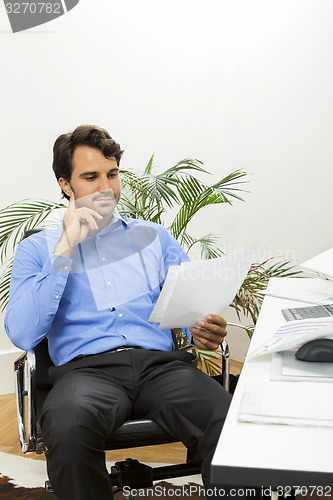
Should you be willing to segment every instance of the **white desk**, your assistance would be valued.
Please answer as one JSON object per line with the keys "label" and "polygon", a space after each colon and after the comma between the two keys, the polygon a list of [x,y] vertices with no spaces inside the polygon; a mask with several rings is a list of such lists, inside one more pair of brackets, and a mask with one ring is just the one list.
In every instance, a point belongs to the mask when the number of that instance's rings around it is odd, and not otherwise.
{"label": "white desk", "polygon": [[[212,479],[214,483],[243,486],[270,487],[275,490],[278,486],[328,486],[324,492],[333,492],[333,427],[301,427],[284,425],[237,422],[237,415],[245,383],[249,382],[255,384],[265,381],[276,384],[288,384],[288,382],[269,382],[270,376],[271,354],[246,360],[220,437],[212,463]],[[309,304],[266,296],[260,314],[251,343],[250,349],[256,348],[269,338],[284,321],[281,309],[291,307],[301,307]],[[268,286],[280,285],[284,287],[309,289],[325,292],[333,292],[333,282],[303,278],[272,278]],[[333,383],[327,383],[327,396],[332,402],[332,420],[333,418]],[[309,384],[308,402],[311,406],[311,391],[315,390],[317,384],[313,382],[297,382],[301,384]]]}

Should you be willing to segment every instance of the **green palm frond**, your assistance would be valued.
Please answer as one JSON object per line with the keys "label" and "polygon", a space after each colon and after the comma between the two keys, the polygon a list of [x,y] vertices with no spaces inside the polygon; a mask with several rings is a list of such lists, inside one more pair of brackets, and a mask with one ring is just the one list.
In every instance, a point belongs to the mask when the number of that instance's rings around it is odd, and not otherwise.
{"label": "green palm frond", "polygon": [[170,227],[170,231],[177,240],[182,233],[186,231],[188,225],[195,215],[205,206],[211,205],[215,202],[211,199],[207,198],[204,200],[196,199],[188,200],[188,202],[183,204],[178,212],[175,217]]}
{"label": "green palm frond", "polygon": [[127,193],[130,193],[131,197],[135,200],[137,204],[141,204],[144,208],[145,204],[152,203],[162,206],[164,202],[170,209],[174,204],[179,202],[177,191],[170,186],[176,186],[177,182],[175,179],[164,178],[163,174],[155,175],[148,173],[142,173],[139,175],[132,172],[122,170],[121,172],[123,175],[122,181]]}
{"label": "green palm frond", "polygon": [[137,219],[146,220],[153,222],[160,223],[161,221],[161,216],[165,209],[158,206],[146,206],[142,208],[140,203],[140,206],[136,206],[126,197],[122,196],[117,208],[120,214],[120,215]]}
{"label": "green palm frond", "polygon": [[231,305],[236,311],[239,320],[241,312],[246,316],[250,316],[254,324],[256,323],[264,297],[262,291],[266,289],[270,278],[273,277],[302,277],[302,271],[296,270],[294,266],[287,261],[285,261],[274,263],[270,266],[266,266],[268,262],[275,258],[271,258],[262,263],[252,264],[248,273],[240,289]]}
{"label": "green palm frond", "polygon": [[56,209],[65,208],[65,205],[61,203],[56,203],[43,200],[28,200],[26,199],[10,205],[0,210],[0,226],[1,230],[0,237],[0,254],[1,262],[4,262],[6,258],[10,247],[12,252],[21,238],[23,232],[37,226],[41,226],[52,212]]}
{"label": "green palm frond", "polygon": [[197,244],[199,244],[201,252],[201,259],[207,259],[218,258],[222,256],[223,252],[218,247],[218,236],[216,235],[210,234],[197,238],[194,237],[185,232],[180,235],[179,240],[181,244],[188,252]]}
{"label": "green palm frond", "polygon": [[10,257],[12,258],[8,259],[6,263],[1,270],[0,281],[0,308],[1,312],[3,312],[8,304],[9,292],[10,281],[12,270],[14,257]]}
{"label": "green palm frond", "polygon": [[270,276],[287,277],[305,277],[303,276],[302,276],[302,272],[298,270],[295,271],[295,266],[291,265],[289,261],[280,261],[282,262],[277,262],[273,264],[267,268],[267,272]]}
{"label": "green palm frond", "polygon": [[197,239],[197,243],[200,245],[201,253],[201,258],[204,259],[212,259],[221,257],[223,254],[222,250],[217,246],[218,244],[218,235],[209,234],[204,236]]}
{"label": "green palm frond", "polygon": [[197,348],[194,348],[190,351],[197,356],[198,360],[198,366],[202,369],[210,376],[218,375],[221,371],[221,353],[219,350],[215,351],[211,351]]}
{"label": "green palm frond", "polygon": [[120,215],[133,218],[138,219],[142,218],[142,212],[141,207],[140,207],[134,202],[126,196],[122,195],[117,207],[119,211]]}
{"label": "green palm frond", "polygon": [[228,321],[228,327],[235,327],[243,329],[247,334],[249,338],[252,338],[253,333],[255,328],[255,324],[245,325],[234,323]]}
{"label": "green palm frond", "polygon": [[201,198],[202,194],[207,188],[204,184],[194,177],[192,176],[186,176],[184,177],[177,177],[178,185],[177,183],[177,188],[180,198],[182,202],[187,204],[196,199]]}
{"label": "green palm frond", "polygon": [[[243,184],[245,181],[238,180],[244,178],[247,173],[240,171],[235,171],[210,187],[205,186],[197,180],[183,180],[185,186],[184,193],[181,187],[180,191],[183,204],[174,219],[170,227],[172,233],[176,239],[185,231],[189,223],[198,212],[203,208],[207,206],[223,203],[232,204],[232,198],[244,201],[237,192],[245,190],[235,187],[239,184]],[[189,191],[185,194],[186,187]],[[189,195],[192,190],[193,196]]]}
{"label": "green palm frond", "polygon": [[221,197],[222,203],[231,203],[230,198],[234,198],[244,202],[244,200],[240,195],[236,194],[241,191],[244,192],[248,192],[242,188],[236,187],[249,181],[239,180],[249,175],[245,172],[240,170],[236,170],[216,183],[210,188],[213,192],[218,193]]}
{"label": "green palm frond", "polygon": [[194,159],[183,159],[175,165],[164,171],[165,176],[186,175],[188,174],[188,171],[194,171],[206,173],[211,176],[211,173],[207,171],[204,167],[202,162],[200,160]]}
{"label": "green palm frond", "polygon": [[173,208],[174,204],[180,202],[176,192],[169,184],[176,185],[176,179],[166,179],[162,174],[158,175],[151,175],[143,178],[141,184],[141,189],[145,191],[146,197],[144,201],[146,203],[148,199],[153,200],[159,204],[166,203],[169,208]]}
{"label": "green palm frond", "polygon": [[154,154],[153,154],[149,160],[147,165],[144,171],[145,173],[150,174],[151,174],[153,166]]}
{"label": "green palm frond", "polygon": [[248,181],[238,180],[246,176],[246,173],[242,171],[235,171],[211,186],[206,188],[201,194],[201,198],[199,202],[204,204],[221,203],[225,203],[232,204],[233,198],[241,201],[245,201],[237,192],[248,192],[242,188],[236,187]]}

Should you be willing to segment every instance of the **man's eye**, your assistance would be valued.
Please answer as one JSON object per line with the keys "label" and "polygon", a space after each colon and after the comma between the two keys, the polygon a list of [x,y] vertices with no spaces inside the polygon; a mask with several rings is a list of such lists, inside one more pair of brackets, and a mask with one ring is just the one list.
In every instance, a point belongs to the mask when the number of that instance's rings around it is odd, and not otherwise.
{"label": "man's eye", "polygon": [[95,176],[90,176],[85,178],[87,180],[94,180],[95,178]]}
{"label": "man's eye", "polygon": [[118,172],[112,172],[114,173],[110,173],[108,176],[109,178],[113,178],[118,176]]}

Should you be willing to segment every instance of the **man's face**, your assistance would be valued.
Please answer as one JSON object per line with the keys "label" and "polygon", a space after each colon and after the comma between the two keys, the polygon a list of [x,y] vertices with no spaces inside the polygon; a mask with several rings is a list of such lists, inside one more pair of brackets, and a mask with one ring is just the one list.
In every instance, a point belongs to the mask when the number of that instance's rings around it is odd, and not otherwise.
{"label": "man's face", "polygon": [[77,147],[74,151],[72,162],[73,168],[71,179],[69,182],[59,179],[59,182],[64,192],[70,196],[71,190],[74,195],[77,208],[85,206],[94,210],[104,217],[111,217],[114,209],[120,198],[121,186],[118,167],[115,158],[108,159],[104,157],[103,152],[88,146],[82,145]]}

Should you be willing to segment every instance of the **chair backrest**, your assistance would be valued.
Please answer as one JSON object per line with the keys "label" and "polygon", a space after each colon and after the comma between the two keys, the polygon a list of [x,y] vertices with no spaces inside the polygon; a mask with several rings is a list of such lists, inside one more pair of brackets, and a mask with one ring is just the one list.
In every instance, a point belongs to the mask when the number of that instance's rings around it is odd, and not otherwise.
{"label": "chair backrest", "polygon": [[23,240],[24,239],[32,235],[33,234],[35,234],[43,230],[40,228],[34,228],[29,230],[24,231],[21,239]]}
{"label": "chair backrest", "polygon": [[45,399],[53,385],[49,376],[49,369],[53,364],[48,351],[48,342],[46,337],[33,349],[36,357],[36,374],[35,378],[36,400],[36,411],[37,421],[39,421],[42,411],[42,409]]}

